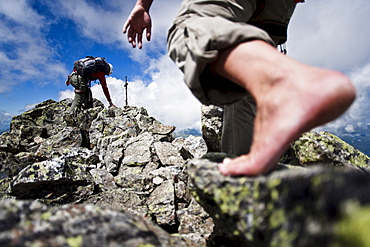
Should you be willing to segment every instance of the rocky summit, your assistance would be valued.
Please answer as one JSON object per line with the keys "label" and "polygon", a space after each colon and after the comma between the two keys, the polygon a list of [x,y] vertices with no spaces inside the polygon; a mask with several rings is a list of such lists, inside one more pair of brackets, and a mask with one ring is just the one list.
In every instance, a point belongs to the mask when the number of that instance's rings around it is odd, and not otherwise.
{"label": "rocky summit", "polygon": [[0,246],[129,246],[317,246],[370,246],[370,177],[369,168],[370,158],[330,133],[322,132],[307,132],[295,141],[280,160],[277,169],[267,174],[255,177],[224,177],[217,171],[217,164],[228,155],[219,152],[222,123],[222,107],[202,107],[202,136],[177,137],[174,133],[175,126],[168,126],[149,116],[145,108],[132,106],[105,108],[101,102],[95,99],[93,107],[72,117],[67,113],[72,103],[71,99],[59,101],[48,100],[38,105],[33,109],[18,116],[13,117],[9,131],[0,135]]}

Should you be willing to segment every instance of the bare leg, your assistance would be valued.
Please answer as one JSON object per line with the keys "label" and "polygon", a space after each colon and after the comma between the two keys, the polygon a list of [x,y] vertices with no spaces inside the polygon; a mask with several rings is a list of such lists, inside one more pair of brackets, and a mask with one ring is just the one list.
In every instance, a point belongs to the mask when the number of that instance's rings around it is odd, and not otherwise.
{"label": "bare leg", "polygon": [[349,79],[342,74],[334,71],[308,66],[279,53],[276,49],[264,42],[258,40],[240,44],[222,52],[218,60],[211,65],[211,71],[227,78],[248,90],[255,99],[257,104],[257,112],[252,146],[249,154],[240,156],[234,159],[225,159],[223,163],[218,166],[221,174],[234,176],[239,175],[256,175],[265,173],[275,168],[277,161],[289,145],[293,141],[306,131],[333,120],[341,115],[351,104],[355,97],[355,90]]}

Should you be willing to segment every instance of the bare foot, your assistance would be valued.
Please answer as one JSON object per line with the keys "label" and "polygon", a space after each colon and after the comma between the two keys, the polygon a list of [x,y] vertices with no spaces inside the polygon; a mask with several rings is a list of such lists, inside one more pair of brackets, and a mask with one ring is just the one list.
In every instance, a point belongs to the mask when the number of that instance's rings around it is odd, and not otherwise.
{"label": "bare foot", "polygon": [[340,73],[308,66],[286,57],[285,61],[289,67],[280,66],[279,70],[274,71],[275,75],[263,88],[253,88],[249,85],[245,86],[254,94],[257,104],[257,112],[254,131],[253,142],[250,153],[233,159],[226,159],[219,166],[220,172],[225,175],[236,176],[242,175],[253,176],[266,173],[274,169],[280,157],[288,147],[292,141],[296,139],[303,133],[315,127],[326,123],[335,119],[345,112],[355,98],[355,90],[352,84],[347,77]]}

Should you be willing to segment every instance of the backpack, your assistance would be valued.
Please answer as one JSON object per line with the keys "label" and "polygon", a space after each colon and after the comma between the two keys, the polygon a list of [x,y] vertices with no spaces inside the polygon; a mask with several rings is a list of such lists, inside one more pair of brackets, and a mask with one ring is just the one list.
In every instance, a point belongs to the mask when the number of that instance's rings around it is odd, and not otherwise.
{"label": "backpack", "polygon": [[68,77],[67,81],[68,81],[67,87],[69,84],[71,85],[75,88],[79,89],[84,86],[89,86],[88,83],[89,81],[85,78],[81,76],[76,72],[72,72]]}
{"label": "backpack", "polygon": [[105,58],[99,57],[88,56],[85,58],[83,58],[74,62],[74,69],[76,69],[77,73],[83,77],[85,78],[89,78],[93,73],[100,72],[104,72],[105,74],[109,74],[110,68],[109,64],[105,61]]}

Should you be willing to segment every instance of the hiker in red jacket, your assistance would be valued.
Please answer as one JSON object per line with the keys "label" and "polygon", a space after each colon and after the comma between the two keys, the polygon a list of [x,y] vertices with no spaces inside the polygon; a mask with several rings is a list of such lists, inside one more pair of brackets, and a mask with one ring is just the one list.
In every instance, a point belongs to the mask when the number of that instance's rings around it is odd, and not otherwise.
{"label": "hiker in red jacket", "polygon": [[[336,71],[314,67],[301,63],[279,52],[275,46],[284,38],[289,20],[299,0],[184,0],[167,37],[169,55],[183,72],[185,81],[192,92],[203,104],[224,105],[231,105],[242,100],[249,95],[254,100],[257,107],[254,120],[253,139],[249,153],[233,159],[226,158],[218,167],[220,172],[225,175],[237,176],[242,175],[253,176],[266,173],[274,169],[280,157],[293,141],[306,131],[335,119],[345,112],[352,103],[356,94],[354,86],[346,76]],[[123,32],[128,34],[128,41],[134,47],[142,48],[143,31],[147,31],[145,37],[150,41],[152,24],[149,12],[153,0],[137,0],[136,4],[123,27]]]}
{"label": "hiker in red jacket", "polygon": [[[98,71],[87,75],[83,73],[76,68],[76,62],[72,73],[68,77],[66,83],[67,87],[70,84],[75,88],[74,93],[75,91],[75,96],[71,107],[69,112],[72,114],[75,114],[77,109],[81,109],[83,107],[87,109],[92,107],[92,96],[90,88],[90,84],[92,80],[96,80],[98,79],[103,90],[105,96],[108,102],[111,107],[116,107],[112,102],[106,81],[105,76],[112,74],[113,70],[113,66],[110,64],[104,61],[106,64],[106,66],[100,66],[92,71]],[[99,57],[99,61],[103,61]],[[91,59],[96,59],[95,57]],[[82,60],[87,60],[86,58]]]}

